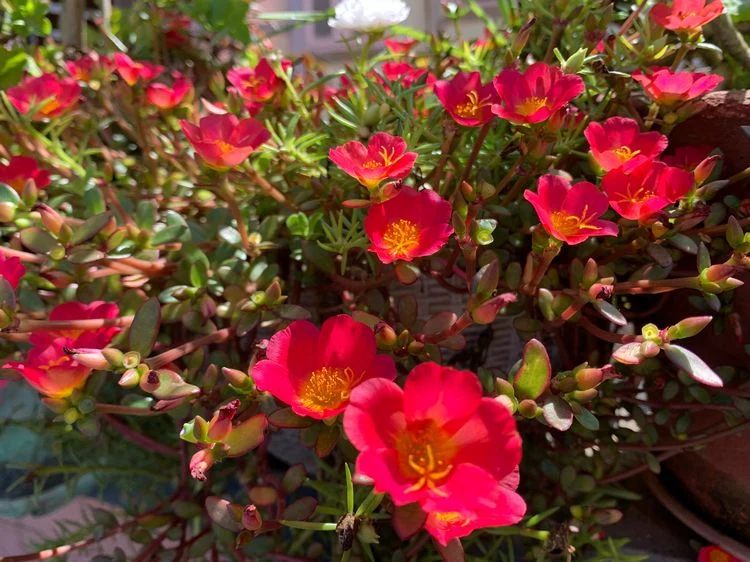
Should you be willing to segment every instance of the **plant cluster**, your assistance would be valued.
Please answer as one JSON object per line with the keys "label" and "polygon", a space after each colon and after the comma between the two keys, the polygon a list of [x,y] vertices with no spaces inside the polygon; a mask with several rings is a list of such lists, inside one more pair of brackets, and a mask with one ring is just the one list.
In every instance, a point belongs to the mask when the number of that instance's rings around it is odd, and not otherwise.
{"label": "plant cluster", "polygon": [[[749,207],[736,191],[749,172],[726,176],[717,146],[683,146],[672,137],[676,127],[704,109],[703,96],[735,78],[706,69],[718,49],[705,41],[701,29],[722,14],[722,0],[622,3],[601,0],[497,1],[501,19],[490,17],[475,0],[442,6],[454,34],[427,34],[401,25],[410,11],[400,0],[343,0],[328,14],[264,14],[251,2],[242,37],[216,32],[236,3],[212,13],[205,3],[141,2],[97,30],[103,47],[77,55],[50,42],[34,47],[26,37],[45,34],[45,24],[19,26],[12,13],[1,28],[7,48],[0,75],[0,335],[3,378],[28,382],[51,413],[47,426],[73,458],[84,445],[128,442],[142,450],[131,481],[158,479],[163,497],[129,498],[127,520],[98,517],[90,537],[47,551],[54,556],[121,532],[141,546],[135,560],[335,560],[452,561],[573,558],[632,560],[602,527],[621,519],[620,503],[638,496],[620,484],[689,449],[747,428],[750,421],[746,371],[704,362],[695,345],[711,330],[744,343],[734,297],[750,261]],[[310,55],[291,60],[273,47],[273,18],[301,25],[329,20],[351,52],[351,62],[334,73]],[[507,371],[482,363],[498,329],[511,325],[524,343],[521,357]],[[315,465],[282,466],[271,450],[276,437],[291,430],[315,456]],[[428,315],[419,288],[461,296],[462,308]],[[464,37],[465,18],[481,19],[487,30],[481,38]],[[693,417],[707,411],[719,414],[709,427],[692,430]],[[93,472],[118,460],[104,457]],[[3,560],[37,560],[34,553]]]}

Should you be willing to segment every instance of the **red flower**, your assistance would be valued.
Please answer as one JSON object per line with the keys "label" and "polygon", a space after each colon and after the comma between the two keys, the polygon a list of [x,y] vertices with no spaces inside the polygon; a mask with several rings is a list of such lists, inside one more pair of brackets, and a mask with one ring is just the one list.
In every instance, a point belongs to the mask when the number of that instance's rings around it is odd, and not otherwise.
{"label": "red flower", "polygon": [[742,562],[740,559],[734,556],[720,547],[715,545],[711,545],[702,548],[698,554],[698,562]]}
{"label": "red flower", "polygon": [[[241,97],[252,104],[261,104],[268,101],[284,88],[284,83],[278,76],[266,58],[262,58],[254,68],[237,67],[228,71],[227,78]],[[284,73],[291,67],[291,61],[284,59],[281,63]]]}
{"label": "red flower", "polygon": [[634,220],[641,220],[647,218],[672,203],[684,197],[694,187],[694,179],[691,173],[681,169],[668,166],[662,162],[645,160],[641,162],[628,173],[622,168],[615,169],[607,173],[602,180],[602,188],[609,200],[610,205],[623,217]]}
{"label": "red flower", "polygon": [[395,38],[386,38],[384,43],[389,52],[396,55],[406,55],[418,42],[418,40],[410,38],[399,39]]}
{"label": "red flower", "polygon": [[101,56],[95,52],[90,52],[72,61],[66,61],[65,65],[71,76],[76,80],[88,83],[94,80],[103,80],[112,74],[115,68],[114,60],[108,56]]}
{"label": "red flower", "polygon": [[149,84],[146,88],[146,98],[151,105],[163,110],[168,110],[173,108],[182,103],[182,102],[193,87],[193,83],[176,71],[173,75],[174,81],[171,87],[162,83],[155,83]]}
{"label": "red flower", "polygon": [[76,105],[82,89],[73,78],[61,78],[50,72],[37,77],[28,77],[18,85],[7,90],[8,97],[13,106],[22,114],[28,114],[32,109],[36,111],[28,117],[34,120],[57,117],[66,112]]}
{"label": "red flower", "polygon": [[125,82],[130,86],[134,86],[139,80],[144,83],[151,82],[164,71],[164,67],[160,65],[154,65],[146,62],[138,61],[134,61],[127,55],[123,53],[115,53],[114,60],[117,71]]}
{"label": "red flower", "polygon": [[518,522],[523,516],[525,512],[525,504],[519,495],[510,496],[503,488],[515,493],[519,482],[519,475],[517,469],[500,482],[500,486],[496,487],[488,496],[481,496],[469,497],[466,505],[459,511],[428,511],[424,525],[425,529],[443,545],[447,545],[451,540],[467,536],[477,529],[510,525]]}
{"label": "red flower", "polygon": [[439,80],[434,85],[434,92],[444,107],[457,123],[466,126],[474,127],[483,125],[490,122],[494,117],[492,110],[492,105],[501,102],[492,83],[485,85],[481,84],[481,77],[479,72],[466,73],[460,72],[450,80]]}
{"label": "red flower", "polygon": [[637,122],[633,119],[618,117],[611,117],[602,123],[592,122],[586,127],[584,134],[590,145],[593,158],[605,172],[624,165],[628,170],[644,158],[651,159],[656,158],[666,149],[668,142],[667,137],[657,132],[641,132]]}
{"label": "red flower", "polygon": [[164,36],[167,47],[178,47],[187,43],[189,38],[188,31],[193,23],[192,19],[188,16],[175,11],[165,11],[163,14],[163,23],[162,27],[164,32]]}
{"label": "red flower", "polygon": [[550,235],[571,245],[578,244],[593,236],[616,236],[618,232],[617,225],[609,221],[597,219],[609,208],[607,198],[590,182],[582,182],[572,185],[560,176],[548,174],[539,178],[537,193],[526,189],[524,196],[534,207],[543,227]]}
{"label": "red flower", "polygon": [[53,342],[44,346],[34,346],[28,353],[24,362],[9,362],[3,365],[2,368],[13,369],[19,372],[28,383],[43,395],[55,398],[60,398],[68,396],[75,390],[81,388],[86,381],[91,369],[78,363],[68,354],[59,343]]}
{"label": "red flower", "polygon": [[0,277],[4,278],[10,285],[13,289],[17,288],[21,278],[25,275],[26,270],[18,257],[5,257],[4,255],[0,255]]}
{"label": "red flower", "polygon": [[282,402],[289,404],[296,414],[317,419],[326,419],[338,415],[347,407],[351,393],[359,385],[371,379],[392,381],[396,376],[395,364],[390,356],[376,353],[375,335],[370,328],[346,315],[339,315],[325,320],[320,330],[307,320],[296,321],[272,337],[266,350],[267,358],[256,363],[251,374],[258,389],[269,392]]}
{"label": "red flower", "polygon": [[724,9],[723,0],[715,0],[707,2],[703,0],[673,0],[670,6],[663,2],[657,3],[651,10],[650,15],[653,21],[668,30],[693,32],[701,29],[701,27],[719,17]]}
{"label": "red flower", "polygon": [[399,260],[410,261],[418,257],[430,256],[442,248],[454,229],[449,225],[453,206],[431,190],[418,191],[409,187],[403,187],[394,197],[370,207],[364,222],[364,229],[371,243],[369,250],[377,255],[381,262],[387,264]]}
{"label": "red flower", "polygon": [[559,68],[540,62],[532,65],[523,73],[511,68],[504,69],[493,81],[496,90],[501,102],[492,106],[492,110],[495,115],[517,124],[530,124],[544,121],[584,91],[585,87],[581,78],[572,74],[564,74]]}
{"label": "red flower", "polygon": [[0,164],[0,183],[5,183],[21,194],[26,183],[29,179],[33,180],[37,189],[44,189],[50,184],[50,174],[45,170],[40,169],[36,160],[32,158],[24,156],[13,156],[7,165]]}
{"label": "red flower", "polygon": [[639,82],[649,97],[661,105],[672,106],[700,97],[717,87],[723,80],[722,75],[685,72],[675,72],[667,67],[652,67],[645,73],[639,70],[633,73],[632,78]]}
{"label": "red flower", "polygon": [[381,182],[387,179],[403,179],[409,174],[417,158],[417,154],[413,152],[406,152],[407,146],[404,139],[384,132],[380,132],[373,135],[370,139],[367,147],[357,141],[350,141],[329,151],[329,158],[349,175],[355,178],[363,185],[369,189],[373,189],[379,186]]}
{"label": "red flower", "polygon": [[[56,342],[70,349],[82,348],[101,349],[107,346],[115,335],[120,332],[120,328],[111,326],[91,329],[71,328],[62,327],[49,330],[41,330],[33,332],[30,338],[31,345],[42,347]],[[74,320],[88,320],[111,319],[116,318],[119,314],[119,307],[115,304],[102,301],[94,301],[88,304],[74,301],[61,304],[52,309],[48,317],[49,321],[62,322]]]}
{"label": "red flower", "polygon": [[[78,363],[68,351],[81,348],[94,349],[103,349],[120,330],[116,327],[103,327],[91,329],[63,328],[34,331],[29,339],[32,346],[24,362],[8,362],[3,367],[17,370],[36,389],[42,394],[53,397],[65,397],[84,385],[91,369]],[[88,304],[74,302],[64,303],[54,308],[49,315],[49,321],[62,322],[73,320],[92,320],[118,317],[119,311],[118,305],[98,301]]]}
{"label": "red flower", "polygon": [[709,155],[715,149],[711,146],[686,146],[676,148],[673,155],[665,155],[662,160],[670,166],[680,168],[692,172],[695,178],[696,185],[701,185],[709,178],[718,162],[722,159],[721,155]]}
{"label": "red flower", "polygon": [[353,390],[344,418],[344,429],[350,441],[360,452],[356,462],[356,473],[373,480],[376,493],[389,493],[396,506],[418,502],[426,513],[436,513],[427,529],[443,542],[451,536],[445,527],[450,526],[454,537],[461,533],[461,528],[486,522],[487,510],[494,510],[493,524],[509,524],[519,521],[527,509],[523,499],[502,482],[516,470],[521,458],[521,441],[513,417],[507,408],[495,400],[483,397],[479,379],[471,372],[452,369],[431,362],[417,365],[408,376],[403,390],[393,382],[381,379],[367,381]]}
{"label": "red flower", "polygon": [[261,123],[251,118],[239,120],[236,116],[229,114],[211,115],[201,118],[198,126],[182,119],[180,123],[183,131],[195,150],[208,165],[217,169],[226,169],[234,167],[246,160],[250,154],[270,138],[270,134]]}
{"label": "red flower", "polygon": [[418,92],[419,95],[427,91],[429,86],[432,86],[436,80],[434,74],[428,73],[427,69],[415,67],[406,62],[392,62],[384,62],[382,66],[383,75],[391,82],[399,82],[403,88],[407,89],[411,87],[426,74],[426,87]]}

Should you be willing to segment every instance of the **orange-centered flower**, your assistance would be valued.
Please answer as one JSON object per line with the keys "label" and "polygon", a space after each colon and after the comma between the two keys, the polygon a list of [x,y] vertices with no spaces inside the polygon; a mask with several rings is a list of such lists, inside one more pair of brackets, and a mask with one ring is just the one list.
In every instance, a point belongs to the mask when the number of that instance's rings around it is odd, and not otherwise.
{"label": "orange-centered flower", "polygon": [[353,389],[367,380],[379,377],[391,380],[396,376],[395,364],[389,356],[376,354],[375,334],[370,328],[345,315],[338,315],[325,321],[320,330],[308,321],[295,321],[290,326],[274,335],[267,346],[267,358],[254,365],[251,375],[258,389],[272,393],[277,399],[290,405],[296,414],[317,419],[331,418],[342,412],[348,404]]}
{"label": "orange-centered flower", "polygon": [[0,183],[4,183],[12,188],[20,194],[23,190],[28,180],[33,180],[37,189],[44,189],[50,184],[50,174],[45,170],[40,169],[36,160],[30,157],[22,156],[15,156],[10,159],[7,165],[0,164]]}
{"label": "orange-centered flower", "polygon": [[521,442],[510,411],[494,399],[482,397],[481,383],[475,374],[425,362],[414,368],[408,376],[403,389],[388,380],[374,379],[364,382],[353,390],[344,418],[344,429],[350,441],[360,452],[356,464],[357,473],[373,480],[376,492],[389,493],[396,507],[417,502],[428,515],[425,528],[443,544],[456,537],[464,536],[477,527],[507,525],[517,522],[525,512],[525,504],[510,481],[517,483],[517,468],[521,454]]}
{"label": "orange-centered flower", "polygon": [[650,13],[651,19],[660,26],[670,30],[681,32],[698,32],[702,27],[720,16],[724,9],[722,0],[707,1],[703,0],[673,0],[669,5],[665,2],[658,2],[652,9]]}
{"label": "orange-centered flower", "polygon": [[371,137],[367,146],[357,141],[351,141],[341,146],[329,150],[329,158],[349,175],[355,178],[363,185],[369,189],[376,189],[385,179],[402,179],[409,174],[418,155],[413,152],[407,152],[407,145],[403,138],[394,136],[380,131]]}
{"label": "orange-centered flower", "polygon": [[591,154],[594,160],[602,170],[608,171],[624,165],[629,170],[643,160],[656,158],[666,149],[668,141],[667,137],[658,132],[641,132],[638,123],[633,119],[618,117],[612,117],[601,123],[593,122],[586,127],[584,134],[591,147]]}
{"label": "orange-centered flower", "polygon": [[676,106],[704,95],[714,89],[724,80],[723,76],[716,74],[708,74],[688,72],[674,72],[668,67],[652,67],[645,73],[639,70],[632,74],[632,78],[638,82],[650,98],[659,104],[668,107]]}
{"label": "orange-centered flower", "polygon": [[540,62],[532,65],[523,73],[511,68],[504,69],[493,81],[499,101],[492,106],[492,113],[513,123],[520,124],[531,124],[545,121],[584,91],[584,83],[580,77],[570,74],[564,74],[559,68]]}
{"label": "orange-centered flower", "polygon": [[7,90],[8,99],[20,113],[27,115],[33,120],[58,117],[74,107],[77,103],[82,89],[73,78],[61,78],[50,72],[37,77],[28,77],[18,85]]}
{"label": "orange-centered flower", "polygon": [[147,62],[133,60],[127,55],[123,53],[116,53],[113,57],[117,72],[121,77],[129,86],[133,86],[140,81],[145,84],[152,81],[164,71],[164,67],[160,65],[154,65]]}
{"label": "orange-centered flower", "polygon": [[236,116],[229,114],[216,114],[201,118],[198,125],[183,120],[179,121],[183,131],[198,155],[212,168],[223,170],[234,167],[242,163],[253,152],[270,138],[270,134],[260,122],[250,118],[239,120]]}
{"label": "orange-centered flower", "polygon": [[500,100],[492,83],[483,86],[479,72],[466,73],[461,71],[450,80],[440,80],[434,83],[434,92],[446,110],[458,124],[473,127],[483,125],[495,118],[492,112],[492,105],[500,102]]}
{"label": "orange-centered flower", "polygon": [[364,222],[365,231],[371,242],[369,251],[374,252],[383,263],[391,263],[398,260],[410,261],[417,257],[429,256],[437,252],[446,242],[453,230],[449,223],[452,211],[451,205],[432,190],[418,191],[409,187],[403,187],[394,198],[370,207]]}
{"label": "orange-centered flower", "polygon": [[594,185],[588,182],[582,182],[572,185],[560,176],[548,174],[541,177],[538,182],[537,194],[527,189],[524,196],[534,207],[545,230],[552,236],[572,245],[580,243],[592,236],[616,236],[618,231],[617,225],[612,222],[598,219],[609,207],[607,199]]}
{"label": "orange-centered flower", "polygon": [[[264,104],[268,102],[284,89],[285,85],[266,58],[262,58],[254,68],[244,67],[235,67],[227,72],[227,79],[232,86],[230,90],[236,93],[245,100],[247,108],[252,116],[256,114],[262,109]],[[281,62],[282,72],[287,73],[292,65],[290,60],[284,58]]]}

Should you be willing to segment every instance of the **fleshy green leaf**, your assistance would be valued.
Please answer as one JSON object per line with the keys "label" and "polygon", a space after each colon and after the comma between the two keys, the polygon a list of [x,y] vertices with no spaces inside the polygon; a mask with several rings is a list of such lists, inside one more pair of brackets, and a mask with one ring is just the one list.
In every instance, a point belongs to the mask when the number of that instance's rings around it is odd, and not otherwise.
{"label": "fleshy green leaf", "polygon": [[673,363],[686,372],[697,381],[709,386],[716,387],[723,387],[723,381],[701,358],[691,351],[680,346],[668,344],[662,347],[667,356]]}
{"label": "fleshy green leaf", "polygon": [[522,360],[519,369],[513,378],[513,384],[516,396],[519,400],[526,399],[534,400],[543,394],[549,385],[551,377],[551,366],[549,357],[545,347],[542,343],[535,339],[531,339],[524,347]]}
{"label": "fleshy green leaf", "polygon": [[159,333],[161,318],[160,304],[157,298],[152,297],[143,303],[136,313],[129,330],[129,349],[140,353],[141,357],[148,357]]}
{"label": "fleshy green leaf", "polygon": [[551,426],[561,431],[567,431],[572,425],[574,416],[569,404],[563,399],[557,396],[552,395],[547,398],[542,408],[543,416],[546,422]]}

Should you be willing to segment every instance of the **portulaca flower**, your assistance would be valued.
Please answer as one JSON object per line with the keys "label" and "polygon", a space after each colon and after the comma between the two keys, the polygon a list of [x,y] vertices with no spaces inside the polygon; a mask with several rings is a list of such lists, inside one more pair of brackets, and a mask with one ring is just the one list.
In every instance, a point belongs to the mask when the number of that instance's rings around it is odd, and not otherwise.
{"label": "portulaca flower", "polygon": [[335,7],[335,17],[328,20],[330,26],[337,29],[354,30],[363,32],[383,29],[403,22],[409,15],[410,9],[403,0],[341,0]]}

